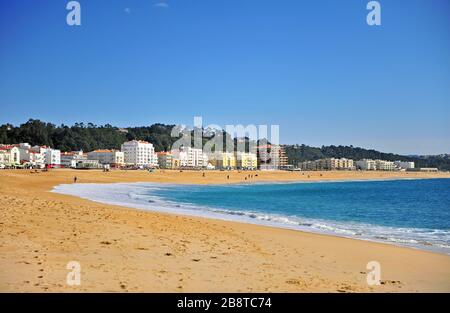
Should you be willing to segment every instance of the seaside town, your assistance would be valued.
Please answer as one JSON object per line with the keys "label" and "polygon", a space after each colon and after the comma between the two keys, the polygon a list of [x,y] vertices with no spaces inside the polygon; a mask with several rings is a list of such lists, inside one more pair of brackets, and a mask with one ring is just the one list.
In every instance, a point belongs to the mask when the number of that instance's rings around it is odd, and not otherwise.
{"label": "seaside town", "polygon": [[414,162],[377,160],[368,159],[356,160],[344,158],[326,158],[317,160],[301,162],[295,166],[290,164],[283,145],[271,145],[257,146],[256,153],[248,152],[218,152],[206,153],[201,149],[189,147],[183,147],[169,151],[156,152],[152,143],[140,140],[133,140],[122,143],[120,151],[103,149],[88,152],[78,151],[65,152],[45,146],[32,146],[28,143],[12,144],[0,144],[0,169],[38,169],[61,168],[84,169],[102,169],[106,171],[112,169],[144,169],[148,170],[161,169],[212,170],[272,170],[305,171],[342,170],[352,171],[356,170],[371,171],[412,171],[437,172],[438,168],[416,168]]}
{"label": "seaside town", "polygon": [[[82,301],[83,294],[104,306],[107,301],[100,293],[111,294],[113,306],[126,311],[136,305],[136,294],[144,294],[142,305],[152,310],[207,311],[286,311],[338,304],[345,310],[376,305],[378,309],[408,310],[405,305],[439,306],[419,294],[450,293],[450,11],[450,0],[269,1],[95,0],[0,1],[0,172],[0,292],[11,307],[54,308],[58,292],[68,303],[60,308],[90,303]],[[366,302],[356,293],[378,298]],[[379,301],[386,292],[387,305]]]}

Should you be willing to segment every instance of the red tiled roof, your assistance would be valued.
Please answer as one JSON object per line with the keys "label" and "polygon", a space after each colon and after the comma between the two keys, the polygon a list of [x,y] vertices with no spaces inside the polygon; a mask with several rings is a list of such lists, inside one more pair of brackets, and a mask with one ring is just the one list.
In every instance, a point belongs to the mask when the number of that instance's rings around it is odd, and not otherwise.
{"label": "red tiled roof", "polygon": [[0,146],[0,150],[9,150],[17,146],[11,145],[3,145],[5,146]]}
{"label": "red tiled roof", "polygon": [[92,151],[93,152],[103,153],[108,152],[113,152],[113,150],[104,149],[101,149]]}
{"label": "red tiled roof", "polygon": [[63,152],[62,155],[68,156],[72,155],[79,154],[79,151],[72,151],[70,152]]}

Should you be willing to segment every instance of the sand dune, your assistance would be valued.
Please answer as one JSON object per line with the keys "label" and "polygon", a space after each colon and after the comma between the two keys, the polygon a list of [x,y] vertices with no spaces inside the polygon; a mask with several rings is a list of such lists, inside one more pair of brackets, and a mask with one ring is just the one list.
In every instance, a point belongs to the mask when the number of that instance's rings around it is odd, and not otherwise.
{"label": "sand dune", "polygon": [[[224,183],[243,182],[246,172],[207,172],[204,178],[201,172],[171,171],[151,173],[140,171],[114,171],[107,173],[92,171],[55,170],[45,173],[33,173],[23,170],[11,171],[0,171],[0,291],[65,292],[92,291],[111,292],[176,292],[241,291],[302,292],[306,291],[347,292],[363,291],[382,292],[450,291],[450,256],[376,243],[238,223],[141,211],[96,203],[50,192],[54,185],[71,182],[76,175],[79,183],[98,182],[134,182],[141,181],[183,183]],[[362,179],[450,177],[450,174],[423,173],[329,172],[294,173],[284,172],[258,172],[253,181],[276,181],[344,179]],[[366,282],[366,264],[373,259],[381,264],[382,285],[370,287]],[[70,260],[81,263],[81,286],[66,285],[67,264]]]}

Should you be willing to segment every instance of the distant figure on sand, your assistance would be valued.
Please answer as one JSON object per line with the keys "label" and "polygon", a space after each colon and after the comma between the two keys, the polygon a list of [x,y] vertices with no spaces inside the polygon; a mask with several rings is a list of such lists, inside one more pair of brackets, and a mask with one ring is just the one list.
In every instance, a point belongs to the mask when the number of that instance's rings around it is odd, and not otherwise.
{"label": "distant figure on sand", "polygon": [[231,178],[229,176],[229,175],[227,175],[227,179]]}
{"label": "distant figure on sand", "polygon": [[74,183],[78,182],[77,181],[77,177],[75,176],[73,180],[74,180]]}

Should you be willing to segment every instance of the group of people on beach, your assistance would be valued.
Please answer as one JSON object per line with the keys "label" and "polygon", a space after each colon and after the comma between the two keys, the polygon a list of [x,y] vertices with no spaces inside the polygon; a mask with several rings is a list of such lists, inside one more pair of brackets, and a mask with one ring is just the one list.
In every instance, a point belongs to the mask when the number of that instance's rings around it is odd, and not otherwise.
{"label": "group of people on beach", "polygon": [[[258,176],[257,174],[253,175],[254,174],[249,174],[244,177],[245,180],[252,179],[253,177],[257,177]],[[202,172],[202,177],[206,177],[206,173],[204,172]],[[227,175],[227,180],[231,179],[230,178],[230,175]]]}
{"label": "group of people on beach", "polygon": [[[254,174],[249,174],[244,177],[245,180],[250,179],[252,179],[255,175],[255,177],[259,176],[257,174],[253,175]],[[78,178],[76,177],[78,176],[74,176],[73,181],[73,183],[77,183]],[[202,177],[206,177],[206,173],[204,171],[202,174]],[[230,179],[230,175],[227,175],[227,179],[229,180]]]}

